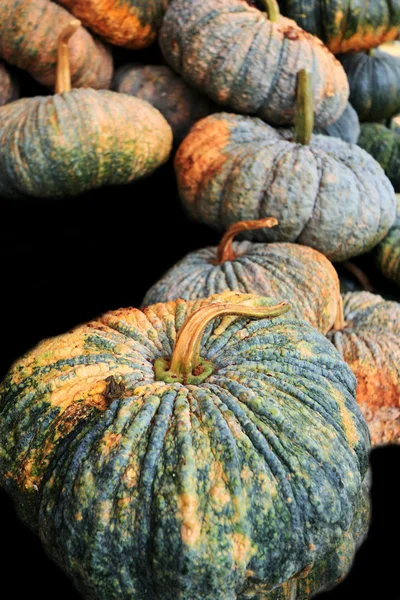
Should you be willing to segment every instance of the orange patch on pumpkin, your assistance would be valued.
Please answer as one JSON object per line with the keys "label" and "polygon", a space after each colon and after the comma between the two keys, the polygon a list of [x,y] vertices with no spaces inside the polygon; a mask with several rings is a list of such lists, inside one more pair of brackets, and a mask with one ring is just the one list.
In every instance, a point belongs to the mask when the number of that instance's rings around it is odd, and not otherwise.
{"label": "orange patch on pumpkin", "polygon": [[198,501],[196,495],[192,493],[183,493],[178,498],[178,504],[181,520],[182,518],[181,533],[182,541],[189,546],[194,546],[199,539],[201,532],[201,522],[197,515],[198,505]]}
{"label": "orange patch on pumpkin", "polygon": [[384,42],[392,41],[398,38],[399,32],[398,27],[392,27],[388,29],[384,27],[376,28],[378,29],[365,30],[365,28],[360,27],[350,38],[343,38],[343,34],[341,33],[336,37],[331,39],[327,42],[327,46],[332,53],[336,54],[350,52],[356,52],[373,48]]}

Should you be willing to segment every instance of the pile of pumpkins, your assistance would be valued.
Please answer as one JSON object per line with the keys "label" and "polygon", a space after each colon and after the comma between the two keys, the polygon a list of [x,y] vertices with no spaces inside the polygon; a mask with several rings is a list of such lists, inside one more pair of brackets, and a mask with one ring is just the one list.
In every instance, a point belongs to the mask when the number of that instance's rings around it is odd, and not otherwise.
{"label": "pile of pumpkins", "polygon": [[[325,1],[321,12],[318,0],[121,0],[2,0],[0,7],[0,197],[16,202],[28,198],[60,198],[150,175],[172,156],[179,195],[189,217],[221,231],[220,246],[203,248],[184,257],[147,292],[141,309],[127,308],[108,313],[67,333],[41,343],[14,364],[0,387],[0,482],[13,498],[21,518],[39,534],[50,556],[69,574],[83,597],[114,600],[303,600],[341,580],[350,569],[355,551],[367,534],[369,522],[369,453],[371,446],[400,442],[400,304],[367,290],[343,293],[332,260],[357,270],[348,259],[367,253],[384,276],[400,287],[400,118],[400,2],[371,1],[361,11],[349,0]],[[113,73],[112,45],[138,50],[158,41],[165,62],[159,66],[126,64]],[[23,69],[50,90],[48,95],[20,99],[14,68]]]}

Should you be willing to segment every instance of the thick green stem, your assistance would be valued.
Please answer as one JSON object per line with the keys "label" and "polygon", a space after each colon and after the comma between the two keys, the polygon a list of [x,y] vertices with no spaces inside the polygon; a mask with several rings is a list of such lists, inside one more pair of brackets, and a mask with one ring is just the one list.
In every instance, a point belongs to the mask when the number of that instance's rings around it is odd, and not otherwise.
{"label": "thick green stem", "polygon": [[278,22],[280,18],[280,14],[279,5],[278,6],[277,0],[262,0],[263,3],[268,16],[268,19],[272,22]]}
{"label": "thick green stem", "polygon": [[306,145],[310,143],[314,126],[314,103],[312,85],[312,75],[308,70],[303,69],[299,71],[297,79],[297,104],[294,129],[294,142],[299,144]]}
{"label": "thick green stem", "polygon": [[224,235],[218,247],[216,260],[212,261],[212,264],[222,264],[227,261],[235,261],[236,255],[233,249],[232,243],[235,237],[241,233],[248,230],[253,230],[265,228],[271,228],[277,225],[278,223],[277,219],[272,217],[256,220],[242,221],[232,224]]}
{"label": "thick green stem", "polygon": [[181,329],[170,361],[166,358],[158,358],[154,364],[156,379],[171,383],[175,382],[193,384],[198,384],[205,380],[213,371],[212,363],[201,358],[200,354],[201,342],[204,332],[208,324],[216,318],[231,315],[249,318],[270,318],[277,317],[287,312],[292,308],[286,301],[274,306],[259,306],[256,297],[251,299],[251,304],[241,304],[215,303],[204,306],[193,313],[187,318]]}
{"label": "thick green stem", "polygon": [[69,92],[71,89],[71,81],[70,68],[68,42],[72,36],[81,25],[81,21],[76,19],[70,21],[67,27],[63,31],[59,37],[58,46],[56,80],[55,90],[57,94],[61,94],[65,92]]}

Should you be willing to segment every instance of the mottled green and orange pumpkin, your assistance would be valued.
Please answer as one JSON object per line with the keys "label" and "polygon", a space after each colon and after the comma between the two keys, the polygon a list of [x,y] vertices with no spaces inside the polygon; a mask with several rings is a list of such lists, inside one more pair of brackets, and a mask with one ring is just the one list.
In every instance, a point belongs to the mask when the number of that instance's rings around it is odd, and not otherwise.
{"label": "mottled green and orange pumpkin", "polygon": [[345,109],[349,93],[348,80],[341,65],[320,41],[299,28],[295,22],[280,16],[273,8],[274,3],[269,0],[270,8],[268,15],[250,7],[242,0],[175,0],[168,7],[160,34],[160,46],[169,65],[184,78],[189,85],[208,95],[217,103],[238,113],[255,115],[270,123],[282,125],[293,124],[296,104],[297,71],[308,68],[313,74],[313,91],[316,124],[323,127],[336,121]]}
{"label": "mottled green and orange pumpkin", "polygon": [[160,111],[172,128],[175,142],[180,143],[188,133],[195,122],[218,110],[217,106],[210,101],[208,97],[187,86],[183,79],[179,76],[166,65],[149,65],[129,64],[121,67],[115,73],[113,84],[113,89],[139,98],[148,102]]}
{"label": "mottled green and orange pumpkin", "polygon": [[345,110],[337,121],[330,125],[322,128],[314,128],[314,133],[339,138],[348,143],[355,144],[357,143],[360,133],[360,122],[357,113],[349,102]]}
{"label": "mottled green and orange pumpkin", "polygon": [[148,103],[130,96],[106,90],[80,89],[71,90],[68,56],[68,41],[80,25],[80,21],[71,21],[60,38],[56,93],[52,96],[24,98],[0,108],[0,197],[15,199],[27,197],[55,198],[75,195],[87,190],[105,185],[126,183],[150,173],[168,159],[172,145],[172,130],[162,115]]}
{"label": "mottled green and orange pumpkin", "polygon": [[18,97],[18,85],[15,78],[10,74],[4,62],[0,61],[0,107],[14,100]]}
{"label": "mottled green and orange pumpkin", "polygon": [[365,123],[361,125],[361,131],[358,141],[358,145],[366,151],[380,164],[393,186],[396,192],[400,192],[400,131],[395,128],[389,128],[380,123]]}
{"label": "mottled green and orange pumpkin", "polygon": [[400,303],[385,300],[381,296],[367,292],[354,292],[343,295],[343,317],[338,320],[333,330],[327,335],[357,377],[357,400],[369,426],[373,447],[391,443],[400,444]]}
{"label": "mottled green and orange pumpkin", "polygon": [[381,272],[389,279],[400,286],[400,193],[397,196],[397,215],[394,224],[380,244],[376,247],[375,254],[376,263]]}
{"label": "mottled green and orange pumpkin", "polygon": [[163,16],[168,4],[168,0],[57,0],[93,31],[112,44],[133,49],[140,49],[149,46],[155,39],[162,22]]}
{"label": "mottled green and orange pumpkin", "polygon": [[[68,11],[49,0],[0,0],[0,54],[7,62],[27,71],[38,81],[46,86],[54,87],[55,81],[58,41],[59,37],[73,17]],[[82,26],[76,33],[71,43],[70,54],[72,87],[87,87],[97,89],[106,89],[110,87],[113,69],[112,57],[110,51],[98,40],[92,37]]]}
{"label": "mottled green and orange pumpkin", "polygon": [[230,292],[192,303],[181,300],[153,305],[142,311],[131,308],[111,312],[64,335],[44,341],[14,364],[0,388],[0,483],[13,497],[21,517],[39,533],[47,552],[68,573],[84,597],[100,600],[245,600],[265,597],[269,600],[301,600],[338,581],[349,571],[353,557],[368,528],[368,456],[370,445],[368,429],[355,400],[355,378],[332,344],[309,324],[290,316],[289,305],[258,296]]}

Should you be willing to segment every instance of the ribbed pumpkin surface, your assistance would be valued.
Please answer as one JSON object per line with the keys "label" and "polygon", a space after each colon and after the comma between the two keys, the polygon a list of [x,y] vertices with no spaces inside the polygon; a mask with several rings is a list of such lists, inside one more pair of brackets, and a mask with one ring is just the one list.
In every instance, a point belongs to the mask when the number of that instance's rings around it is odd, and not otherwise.
{"label": "ribbed pumpkin surface", "polygon": [[308,247],[286,243],[274,244],[254,244],[245,241],[232,243],[237,258],[218,265],[212,263],[216,260],[217,248],[213,247],[206,248],[190,253],[167,272],[147,293],[143,301],[143,306],[179,298],[187,300],[195,300],[228,290],[258,294],[281,300],[285,299],[291,302],[293,315],[300,319],[304,319],[324,333],[332,327],[337,313],[337,299],[339,292],[339,281],[335,270],[331,264],[322,254]]}
{"label": "ribbed pumpkin surface", "polygon": [[148,103],[124,94],[107,91],[81,90],[51,96],[22,99],[0,108],[0,197],[17,198],[26,196],[57,197],[72,195],[107,184],[125,183],[150,173],[168,158],[172,143],[172,131],[162,115]]}
{"label": "ribbed pumpkin surface", "polygon": [[[60,34],[65,30],[72,18],[71,14],[64,9],[49,0],[0,0],[0,56],[12,64],[27,71],[42,84],[53,87],[55,80],[55,68],[57,57],[57,45]],[[69,43],[70,54],[71,74],[73,87],[89,87],[97,89],[108,88],[111,82],[113,67],[111,53],[101,42],[94,38],[81,26]]]}
{"label": "ribbed pumpkin surface", "polygon": [[181,198],[189,214],[197,220],[219,229],[225,229],[234,222],[272,216],[278,218],[279,224],[277,228],[247,233],[251,239],[266,241],[295,241],[315,248],[332,260],[342,260],[370,250],[386,235],[395,218],[395,195],[392,187],[378,163],[365,152],[336,138],[314,135],[309,145],[294,144],[290,130],[276,130],[256,118],[220,113],[206,118],[196,124],[179,148],[175,158],[175,166]]}
{"label": "ribbed pumpkin surface", "polygon": [[358,142],[358,145],[372,155],[381,166],[390,180],[396,192],[400,192],[400,134],[394,130],[389,129],[382,124],[374,123],[366,123],[361,125],[361,131]]}
{"label": "ribbed pumpkin surface", "polygon": [[168,4],[168,0],[57,0],[61,3],[86,25],[109,42],[116,45],[134,49],[139,49],[150,45],[154,40],[161,25],[163,16]]}
{"label": "ribbed pumpkin surface", "polygon": [[18,93],[18,86],[15,80],[12,78],[5,65],[1,60],[0,63],[0,106],[2,106],[13,100],[17,97]]}
{"label": "ribbed pumpkin surface", "polygon": [[300,599],[343,576],[350,567],[356,542],[360,542],[368,523],[368,467],[369,433],[355,400],[355,378],[328,340],[307,324],[289,317],[255,320],[233,317],[213,320],[202,337],[201,355],[212,361],[215,371],[200,385],[156,382],[152,363],[157,357],[170,356],[178,333],[186,316],[210,302],[253,302],[270,306],[274,301],[229,292],[200,302],[179,301],[151,306],[143,312],[132,308],[112,312],[67,334],[42,343],[14,364],[2,386],[0,405],[0,469],[2,484],[13,496],[23,517],[39,531],[47,552],[63,566],[86,597],[102,600],[198,600],[268,598],[274,600]]}
{"label": "ribbed pumpkin surface", "polygon": [[387,235],[377,247],[376,250],[376,263],[379,268],[386,277],[400,286],[400,195],[397,195],[397,216],[394,224]]}
{"label": "ribbed pumpkin surface", "polygon": [[348,143],[355,144],[357,143],[360,133],[360,122],[357,113],[351,105],[350,103],[347,103],[346,109],[342,114],[339,119],[332,124],[323,128],[315,128],[314,133],[335,137],[339,138]]}
{"label": "ribbed pumpkin surface", "polygon": [[116,91],[125,93],[146,100],[162,113],[172,128],[175,142],[180,142],[188,133],[194,123],[207,115],[217,111],[217,107],[205,96],[187,86],[185,82],[167,66],[129,64],[122,67],[115,73],[113,87]]}
{"label": "ribbed pumpkin surface", "polygon": [[343,330],[331,332],[328,336],[358,378],[357,400],[370,428],[373,446],[391,443],[400,443],[400,304],[390,301],[385,301],[381,296],[365,292],[346,293],[343,298],[345,326]]}
{"label": "ribbed pumpkin surface", "polygon": [[333,122],[344,112],[349,93],[348,82],[342,67],[320,41],[301,30],[294,22],[281,17],[278,23],[269,21],[264,14],[240,0],[174,0],[168,8],[160,34],[160,45],[167,62],[176,71],[192,86],[207,94],[217,103],[244,114],[254,114],[266,121],[277,124],[292,124],[294,119],[297,81],[297,73],[303,68],[309,69],[312,74],[316,124],[322,127]]}

